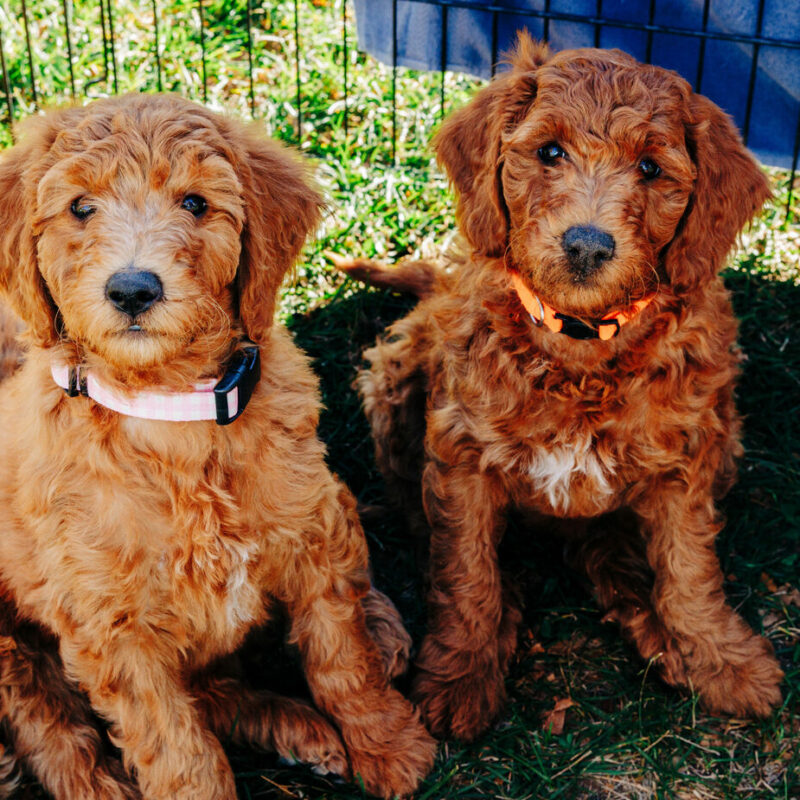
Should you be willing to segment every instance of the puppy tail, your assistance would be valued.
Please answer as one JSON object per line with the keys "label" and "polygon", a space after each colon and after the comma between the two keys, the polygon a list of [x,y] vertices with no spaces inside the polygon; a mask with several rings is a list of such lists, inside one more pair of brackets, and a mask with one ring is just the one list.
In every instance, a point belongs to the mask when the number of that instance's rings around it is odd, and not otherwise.
{"label": "puppy tail", "polygon": [[410,294],[422,299],[432,294],[438,281],[443,277],[441,270],[433,262],[422,260],[401,262],[393,265],[388,265],[368,259],[350,259],[331,252],[326,252],[326,256],[331,260],[338,269],[346,273],[349,277],[379,288],[388,288],[396,291]]}

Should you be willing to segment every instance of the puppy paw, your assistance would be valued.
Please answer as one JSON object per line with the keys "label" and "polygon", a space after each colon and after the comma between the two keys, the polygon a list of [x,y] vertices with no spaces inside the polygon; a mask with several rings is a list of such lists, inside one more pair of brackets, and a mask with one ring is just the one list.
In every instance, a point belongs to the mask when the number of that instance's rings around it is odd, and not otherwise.
{"label": "puppy paw", "polygon": [[417,704],[427,727],[437,738],[444,738],[450,735],[462,741],[471,741],[481,734],[500,713],[505,703],[505,691],[502,677],[497,673],[491,675],[481,672],[467,675],[457,679],[447,680],[421,670],[416,679],[412,691],[412,698]]}
{"label": "puppy paw", "polygon": [[371,794],[382,798],[405,797],[413,793],[420,782],[431,769],[436,753],[436,743],[424,727],[416,710],[398,693],[392,690],[382,714],[374,719],[374,726],[343,727],[343,736],[347,742],[354,782],[362,784],[364,789]]}
{"label": "puppy paw", "polygon": [[739,645],[734,653],[728,654],[724,664],[714,670],[692,670],[689,675],[703,705],[709,712],[730,714],[739,717],[766,717],[783,701],[780,686],[784,674],[773,654],[772,645],[763,637],[755,635],[750,639]]}
{"label": "puppy paw", "polygon": [[310,707],[298,702],[296,713],[288,713],[294,709],[288,707],[282,718],[273,729],[274,747],[283,762],[289,764],[301,762],[310,766],[312,770],[318,774],[333,774],[346,778],[350,778],[350,773],[346,751],[339,735],[332,725],[317,712]]}
{"label": "puppy paw", "polygon": [[[92,790],[96,792],[96,800],[141,800],[142,796],[134,779],[124,770],[121,761],[114,760],[103,764],[97,764],[91,772],[91,780]],[[95,798],[95,794],[82,794],[86,799]]]}
{"label": "puppy paw", "polygon": [[[120,782],[115,784],[107,783],[96,783],[92,790],[97,792],[96,796],[98,800],[141,800],[142,795],[139,791],[138,787],[130,781]],[[89,795],[82,795],[88,800]]]}
{"label": "puppy paw", "polygon": [[401,616],[392,602],[387,596],[373,587],[361,601],[368,632],[377,646],[383,661],[385,673],[390,680],[407,672],[412,641],[403,624]]}
{"label": "puppy paw", "polygon": [[81,800],[141,800],[142,796],[133,778],[125,773],[119,761],[114,769],[107,764],[99,763],[80,776],[72,775],[59,775],[54,779],[47,775],[43,776],[43,780],[50,790],[63,793],[57,796],[81,798]]}

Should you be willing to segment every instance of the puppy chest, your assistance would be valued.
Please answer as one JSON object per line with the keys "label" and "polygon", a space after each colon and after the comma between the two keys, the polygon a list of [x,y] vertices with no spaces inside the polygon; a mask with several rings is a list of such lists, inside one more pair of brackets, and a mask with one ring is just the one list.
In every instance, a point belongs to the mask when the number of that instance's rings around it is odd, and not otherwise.
{"label": "puppy chest", "polygon": [[77,623],[95,624],[117,629],[129,624],[161,630],[189,650],[212,647],[215,640],[231,642],[265,617],[259,580],[261,557],[259,539],[236,524],[237,510],[234,499],[208,485],[180,486],[160,476],[157,481],[140,476],[81,479],[66,472],[59,477],[57,490],[30,499],[28,519],[36,542],[31,553],[47,583],[44,616],[48,618],[63,613]]}
{"label": "puppy chest", "polygon": [[253,625],[264,620],[264,604],[257,577],[259,558],[258,546],[254,542],[247,543],[220,535],[200,546],[178,547],[163,553],[159,560],[157,567],[166,589],[166,598],[172,607],[186,613],[187,629],[192,637],[202,642],[216,638],[224,640],[243,634]]}
{"label": "puppy chest", "polygon": [[543,443],[530,447],[521,472],[521,477],[525,486],[522,493],[528,504],[542,512],[568,516],[591,516],[604,512],[614,505],[619,475],[619,469],[615,459],[608,453],[597,448],[595,440],[588,434],[576,437],[572,442]]}

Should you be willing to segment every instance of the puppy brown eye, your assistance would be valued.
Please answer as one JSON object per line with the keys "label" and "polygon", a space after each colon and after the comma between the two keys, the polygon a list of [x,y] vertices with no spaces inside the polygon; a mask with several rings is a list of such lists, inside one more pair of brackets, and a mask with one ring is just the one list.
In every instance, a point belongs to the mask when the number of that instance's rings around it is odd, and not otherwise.
{"label": "puppy brown eye", "polygon": [[539,158],[545,165],[552,166],[560,159],[566,157],[566,153],[557,142],[551,142],[538,149],[537,154]]}
{"label": "puppy brown eye", "polygon": [[72,201],[70,208],[71,213],[78,219],[82,221],[91,215],[96,209],[80,197]]}
{"label": "puppy brown eye", "polygon": [[198,195],[191,194],[184,197],[181,203],[181,207],[191,213],[196,217],[201,216],[207,209],[207,203],[205,199]]}
{"label": "puppy brown eye", "polygon": [[662,170],[652,159],[644,159],[639,162],[638,169],[645,180],[649,181],[659,176]]}

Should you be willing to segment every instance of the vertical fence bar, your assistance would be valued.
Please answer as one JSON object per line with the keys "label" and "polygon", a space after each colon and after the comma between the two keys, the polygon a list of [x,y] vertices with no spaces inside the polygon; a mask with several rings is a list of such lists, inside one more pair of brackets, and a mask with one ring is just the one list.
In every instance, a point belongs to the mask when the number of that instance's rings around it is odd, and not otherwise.
{"label": "vertical fence bar", "polygon": [[105,9],[103,0],[100,0],[100,21],[102,34],[103,44],[104,74],[102,80],[107,81],[108,77],[108,41],[106,37],[106,30]]}
{"label": "vertical fence bar", "polygon": [[152,7],[154,27],[154,40],[155,54],[157,73],[157,87],[159,92],[163,91],[162,80],[162,73],[160,56],[159,37],[159,29],[157,13],[157,5],[156,0],[152,0]]}
{"label": "vertical fence bar", "polygon": [[201,51],[202,86],[203,103],[207,103],[207,70],[205,44],[204,19],[203,0],[197,0],[197,5],[199,16],[199,27]]}
{"label": "vertical fence bar", "polygon": [[71,90],[71,95],[74,101],[76,94],[74,72],[72,60],[72,51],[71,38],[69,24],[68,9],[67,0],[62,0],[62,5],[64,16],[64,27],[68,58]]}
{"label": "vertical fence bar", "polygon": [[[594,47],[599,48],[600,46],[602,26],[601,24],[595,24],[594,29]],[[597,18],[602,18],[602,0],[596,0],[595,14]]]}
{"label": "vertical fence bar", "polygon": [[38,100],[33,61],[32,47],[31,43],[27,10],[27,5],[26,0],[22,0],[22,13],[27,52],[27,56],[31,85],[32,98],[35,106],[38,106]]}
{"label": "vertical fence bar", "polygon": [[295,48],[296,92],[297,122],[297,132],[298,144],[302,143],[302,125],[301,96],[301,80],[300,57],[299,13],[299,9],[298,0],[294,0],[294,26]]}
{"label": "vertical fence bar", "polygon": [[[545,16],[543,23],[543,39],[545,43],[549,42],[550,24],[550,20],[549,16]],[[550,14],[550,0],[545,0],[544,6],[544,10],[545,14]]]}
{"label": "vertical fence bar", "polygon": [[798,160],[800,156],[800,112],[799,112],[793,151],[792,165],[790,175],[787,201],[785,215],[785,221],[789,222],[792,217],[792,206],[794,186],[794,182],[797,174],[798,164]]}
{"label": "vertical fence bar", "polygon": [[494,77],[496,72],[498,56],[498,29],[499,19],[498,14],[495,10],[492,14],[491,50],[491,62],[490,66],[491,72],[491,76]]}
{"label": "vertical fence bar", "polygon": [[448,29],[448,9],[446,5],[441,8],[442,18],[441,22],[442,28],[442,32],[440,44],[441,49],[440,54],[440,74],[441,78],[440,85],[440,120],[444,118],[445,112],[445,74],[447,67]]}
{"label": "vertical fence bar", "polygon": [[[648,30],[647,36],[645,63],[650,64],[652,60],[653,41],[654,35],[652,30]],[[652,26],[655,18],[656,0],[650,0],[648,18],[648,25]]]}
{"label": "vertical fence bar", "polygon": [[[702,84],[706,47],[707,41],[705,37],[701,37],[699,45],[698,68],[694,88],[696,92],[700,93]],[[704,0],[702,23],[702,32],[705,33],[707,32],[710,7],[710,0]]]}
{"label": "vertical fence bar", "polygon": [[118,94],[118,82],[115,39],[113,12],[111,4],[111,0],[106,0],[107,4],[106,11],[107,9],[108,23],[109,39],[108,39],[111,56],[111,60],[113,79],[113,86],[114,94]]}
{"label": "vertical fence bar", "polygon": [[13,103],[4,53],[4,46],[2,34],[2,30],[0,30],[0,68],[2,72],[3,88],[6,98],[8,124],[13,138],[13,126],[14,116]]}
{"label": "vertical fence bar", "polygon": [[349,137],[349,121],[348,82],[348,60],[349,56],[348,51],[347,24],[347,0],[342,0],[342,35],[343,57],[343,85],[344,107],[344,117],[345,149],[347,148]]}
{"label": "vertical fence bar", "polygon": [[84,94],[88,96],[88,91],[91,86],[103,82],[107,83],[109,75],[108,64],[108,45],[106,33],[105,7],[103,0],[100,0],[99,6],[100,12],[100,18],[101,32],[103,47],[103,74],[84,83]]}
{"label": "vertical fence bar", "polygon": [[396,166],[396,87],[397,65],[397,0],[392,0],[392,67],[391,88],[392,110],[392,130],[391,157],[392,165]]}
{"label": "vertical fence bar", "polygon": [[[755,85],[757,74],[757,65],[760,52],[760,44],[753,44],[753,50],[749,80],[746,107],[742,134],[745,145],[747,145],[749,136]],[[758,9],[756,31],[756,36],[760,36],[762,31],[765,0],[759,0]]]}
{"label": "vertical fence bar", "polygon": [[255,117],[254,87],[253,66],[252,37],[252,15],[251,0],[247,0],[246,7],[247,46],[249,86],[249,101],[251,117]]}

